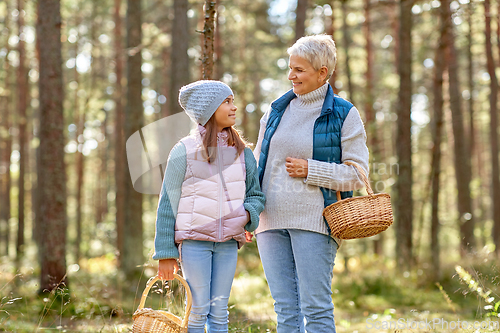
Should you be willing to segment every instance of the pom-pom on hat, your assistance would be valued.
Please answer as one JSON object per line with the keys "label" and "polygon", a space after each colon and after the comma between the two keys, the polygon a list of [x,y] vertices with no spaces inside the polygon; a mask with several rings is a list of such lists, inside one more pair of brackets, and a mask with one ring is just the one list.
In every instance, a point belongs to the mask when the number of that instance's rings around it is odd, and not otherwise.
{"label": "pom-pom on hat", "polygon": [[182,87],[179,92],[179,103],[181,106],[192,120],[204,126],[227,97],[233,95],[231,88],[223,82],[212,80],[200,80]]}

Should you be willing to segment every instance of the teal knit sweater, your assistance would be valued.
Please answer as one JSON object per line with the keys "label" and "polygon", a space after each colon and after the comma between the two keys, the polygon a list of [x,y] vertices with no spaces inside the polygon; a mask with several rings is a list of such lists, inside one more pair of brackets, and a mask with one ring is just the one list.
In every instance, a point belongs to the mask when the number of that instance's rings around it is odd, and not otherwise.
{"label": "teal knit sweater", "polygon": [[[165,259],[175,259],[179,258],[179,253],[175,241],[175,224],[179,202],[181,197],[182,185],[185,177],[187,164],[186,157],[186,149],[183,143],[180,142],[173,147],[170,153],[165,173],[157,210],[156,229],[154,245],[155,245],[155,252],[152,258],[156,260]],[[260,188],[257,170],[257,164],[252,152],[249,148],[245,148],[244,152],[246,171],[246,193],[244,203],[244,209],[250,213],[250,220],[244,228],[248,231],[253,231],[258,227],[260,214],[264,208],[265,198]]]}

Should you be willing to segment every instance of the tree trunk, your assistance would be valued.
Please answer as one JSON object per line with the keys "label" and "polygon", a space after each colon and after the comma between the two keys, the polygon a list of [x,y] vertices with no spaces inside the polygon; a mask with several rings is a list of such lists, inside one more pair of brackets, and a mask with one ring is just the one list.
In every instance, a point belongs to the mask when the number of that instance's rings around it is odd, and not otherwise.
{"label": "tree trunk", "polygon": [[41,235],[40,264],[41,269],[40,280],[40,291],[44,292],[53,290],[62,284],[66,284],[66,233],[67,227],[66,204],[66,184],[64,156],[63,82],[62,78],[61,29],[60,1],[56,0],[40,0],[37,30],[37,38],[41,47],[39,48],[40,56],[39,96],[40,100],[40,114],[38,180],[39,198],[39,223]]}
{"label": "tree trunk", "polygon": [[187,13],[188,9],[188,0],[174,0],[174,17],[172,31],[171,64],[169,104],[169,114],[172,115],[183,111],[178,102],[178,93],[181,87],[189,83],[190,78],[189,71],[189,59],[187,52],[189,45],[189,34]]}
{"label": "tree trunk", "polygon": [[204,80],[208,80],[212,79],[213,75],[214,63],[214,41],[215,19],[215,14],[216,10],[215,3],[211,0],[206,0],[204,9],[205,13],[204,28],[203,32],[204,36],[203,43],[203,54],[202,58],[203,78]]}
{"label": "tree trunk", "polygon": [[[75,259],[76,263],[79,263],[81,256],[82,226],[82,208],[84,203],[82,197],[84,178],[84,156],[81,147],[83,147],[83,139],[81,143],[79,139],[83,138],[83,134],[85,121],[85,111],[80,109],[79,104],[78,89],[75,89],[73,98],[74,98],[73,114],[75,115],[75,122],[77,126],[76,133],[76,137],[77,143],[80,148],[76,151],[75,162],[77,182],[76,187],[76,228],[75,251]],[[75,82],[79,83],[79,74],[77,70],[77,66],[74,67]],[[79,42],[78,41],[74,43],[75,51],[75,55],[79,53],[78,46]],[[76,27],[81,23],[79,18],[77,20]]]}
{"label": "tree trunk", "polygon": [[491,37],[490,1],[491,0],[485,0],[484,4],[485,12],[485,30],[486,46],[487,66],[490,77],[490,131],[492,174],[491,173],[492,178],[491,182],[492,190],[493,222],[493,238],[496,248],[497,255],[500,256],[500,190],[499,165],[498,154],[499,154],[498,139],[498,132],[497,134],[498,122],[497,114],[498,112],[497,106],[498,84],[495,72],[495,63],[494,65]]}
{"label": "tree trunk", "polygon": [[[500,11],[499,13],[500,7],[500,3],[497,3],[497,27],[496,34],[497,48],[499,57],[498,61],[500,66]],[[473,8],[473,2],[469,2],[468,4],[468,8],[470,12],[470,14],[468,17],[469,22],[471,19]],[[490,23],[491,21],[491,16],[492,14],[490,12]],[[490,2],[490,8],[491,6],[491,0]],[[472,29],[470,25],[469,24],[470,29]]]}
{"label": "tree trunk", "polygon": [[[469,149],[469,153],[472,159],[474,155],[475,151],[475,133],[474,110],[474,73],[472,48],[473,46],[472,36],[473,32],[472,24],[473,7],[473,3],[469,2],[467,6],[467,17],[468,27],[467,40],[468,44],[467,51],[467,58],[468,66],[467,71],[469,96],[468,103],[470,124],[469,125],[469,142],[470,140]],[[498,30],[500,34],[500,20]],[[471,170],[472,168],[472,161],[471,163]],[[472,177],[473,172],[471,172]]]}
{"label": "tree trunk", "polygon": [[450,108],[452,112],[452,120],[454,141],[455,167],[455,172],[458,194],[457,202],[459,215],[459,222],[461,239],[460,246],[460,252],[462,256],[471,251],[475,245],[474,236],[474,220],[472,214],[471,200],[469,187],[471,174],[468,142],[464,128],[464,123],[461,102],[462,97],[460,92],[458,74],[458,63],[456,53],[451,12],[449,6],[449,0],[442,0],[440,9],[443,21],[447,26],[446,31],[447,59],[449,79],[450,103]]}
{"label": "tree trunk", "polygon": [[440,251],[439,232],[440,228],[439,215],[439,200],[441,161],[441,142],[443,122],[443,73],[445,68],[444,59],[446,48],[446,43],[445,38],[447,25],[441,20],[441,31],[438,46],[436,50],[434,62],[434,71],[433,90],[434,98],[433,103],[434,115],[432,125],[432,135],[433,143],[431,163],[431,175],[432,197],[431,202],[432,206],[431,211],[431,239],[430,252],[431,256],[433,281],[439,281],[441,268],[440,263]]}
{"label": "tree trunk", "polygon": [[[0,225],[0,253],[9,256],[10,234],[10,227],[9,223],[11,216],[11,205],[10,196],[11,184],[10,161],[12,150],[12,139],[9,131],[12,125],[11,95],[12,85],[11,79],[12,75],[11,67],[8,60],[10,52],[10,48],[8,41],[10,37],[10,33],[6,33],[4,44],[6,48],[6,54],[4,60],[3,67],[5,75],[5,80],[4,85],[6,94],[0,97],[0,105],[2,105],[0,112],[2,119],[0,135]],[[10,14],[6,14],[4,21],[4,26],[11,32],[10,21]],[[8,2],[6,2],[6,13],[10,13],[11,9]]]}
{"label": "tree trunk", "polygon": [[[377,127],[374,108],[373,107],[374,102],[373,91],[374,82],[373,73],[373,48],[371,36],[371,27],[370,0],[364,0],[364,14],[365,20],[363,24],[363,32],[365,37],[366,65],[365,79],[366,85],[365,91],[364,106],[367,132],[368,140],[371,152],[370,156],[371,164],[378,163],[379,159],[379,149]],[[382,254],[383,246],[383,234],[380,234],[374,238],[374,253],[380,255]],[[380,180],[380,176],[375,172],[371,172],[371,178],[375,183]],[[373,190],[377,193],[376,186]]]}
{"label": "tree trunk", "polygon": [[398,15],[398,3],[399,2],[395,1],[389,5],[389,10],[388,10],[391,22],[391,29],[393,32],[393,43],[394,57],[395,71],[399,70],[398,69],[398,65],[397,63],[399,58],[400,46],[400,35],[399,37],[400,21]]}
{"label": "tree trunk", "polygon": [[[84,204],[83,199],[84,168],[84,156],[82,151],[76,151],[76,161],[75,161],[77,181],[76,198],[76,227],[75,254],[75,258],[77,264],[81,258],[82,227],[82,208]],[[81,110],[81,115],[79,110],[75,108],[75,112],[79,115],[78,117],[77,134],[77,138],[83,134],[83,129],[85,121],[85,112]]]}
{"label": "tree trunk", "polygon": [[[104,141],[99,143],[96,151],[98,155],[98,167],[95,173],[98,175],[96,185],[94,188],[94,220],[97,224],[102,222],[107,210],[107,200],[108,178],[106,174],[107,163],[108,159],[106,154],[108,150],[105,144],[109,141]],[[99,8],[103,3],[97,0],[92,0],[92,7],[90,20],[91,22],[90,35],[90,39],[93,46],[90,55],[92,65],[90,75],[90,86],[86,104],[89,105],[91,99],[95,93],[94,88],[98,85],[99,73],[103,73],[103,66],[97,66],[103,62],[99,60],[103,58],[101,49],[99,51],[100,44],[97,37],[100,31]],[[103,126],[105,120],[101,124],[101,133],[106,137],[105,127]],[[105,119],[109,116],[106,111]]]}
{"label": "tree trunk", "polygon": [[341,0],[341,4],[343,21],[342,27],[343,37],[344,50],[345,54],[345,68],[348,84],[348,97],[351,103],[355,104],[354,99],[353,92],[352,77],[350,68],[350,64],[349,47],[351,43],[347,21],[346,16],[347,18],[347,0]]}
{"label": "tree trunk", "polygon": [[[335,1],[331,1],[330,5],[332,9],[332,15],[327,18],[325,24],[326,28],[325,29],[326,34],[332,36],[333,41],[337,41],[334,37],[335,33],[335,12],[334,8],[335,4]],[[336,68],[329,80],[329,82],[333,89],[334,93],[338,94],[338,90],[335,85],[336,77],[337,77],[337,73]],[[337,47],[337,42],[336,45]]]}
{"label": "tree trunk", "polygon": [[[100,181],[99,202],[96,208],[96,223],[100,223],[104,221],[105,218],[108,211],[108,200],[107,196],[110,187],[108,173],[109,150],[110,148],[109,141],[105,140],[100,142],[98,148],[99,158],[101,162],[99,169],[100,176],[99,177]],[[101,124],[101,133],[107,138],[107,131],[106,131],[109,115],[106,111],[105,117]]]}
{"label": "tree trunk", "polygon": [[400,78],[400,86],[398,94],[396,149],[398,158],[399,170],[399,175],[396,187],[397,192],[396,209],[396,250],[398,267],[402,269],[407,269],[411,267],[413,261],[412,250],[412,216],[413,212],[412,189],[411,133],[411,120],[410,116],[411,112],[412,84],[411,78],[412,52],[411,38],[412,24],[412,12],[413,0],[400,0],[400,9],[399,38],[400,44],[398,63],[398,71]]}
{"label": "tree trunk", "polygon": [[[132,53],[129,51],[127,63],[127,101],[124,126],[125,132],[125,137],[128,138],[134,133],[143,127],[142,80],[142,75],[141,68],[142,60],[141,51],[137,48],[141,43],[142,34],[141,27],[141,0],[128,0],[127,17],[127,50],[139,50]],[[125,198],[124,235],[123,254],[121,262],[121,267],[128,281],[135,281],[139,278],[142,271],[140,267],[144,264],[143,248],[142,205],[143,198],[141,193],[134,190],[130,176],[125,178]],[[126,162],[125,165],[128,171],[128,165]],[[125,174],[129,175],[130,171]]]}
{"label": "tree trunk", "polygon": [[[468,101],[469,123],[469,154],[471,162],[470,177],[471,181],[477,181],[480,188],[483,188],[485,183],[484,179],[479,176],[478,154],[476,143],[477,131],[476,131],[474,106],[476,102],[474,95],[475,84],[474,81],[474,62],[472,50],[473,46],[473,25],[472,18],[474,11],[474,4],[471,0],[467,5],[467,20],[468,24],[467,41],[467,59],[468,65],[467,70],[469,97]],[[485,222],[481,208],[483,204],[481,197],[477,196],[476,198],[471,198],[471,210],[479,212],[475,218],[475,222],[484,235],[485,226]],[[485,246],[487,244],[483,243],[481,247]]]}
{"label": "tree trunk", "polygon": [[114,130],[115,140],[115,170],[114,174],[115,178],[115,195],[116,223],[117,237],[116,244],[118,252],[118,261],[120,267],[121,265],[123,248],[125,208],[124,204],[125,192],[125,168],[126,158],[124,132],[124,127],[123,92],[123,69],[124,65],[123,61],[122,26],[122,19],[120,14],[121,4],[122,0],[114,0],[114,20],[115,24],[114,33],[114,47],[115,69],[116,78],[115,93],[115,126]]}
{"label": "tree trunk", "polygon": [[296,16],[295,41],[304,36],[305,36],[305,24],[307,12],[308,2],[308,0],[297,0]]}
{"label": "tree trunk", "polygon": [[217,9],[215,32],[215,80],[221,80],[224,73],[224,69],[222,61],[223,51],[222,45],[223,41],[221,37],[220,28],[220,19],[219,12],[220,0],[216,0],[216,11]]}
{"label": "tree trunk", "polygon": [[25,43],[24,39],[21,35],[24,29],[24,17],[23,0],[18,0],[18,9],[19,13],[18,18],[19,40],[18,44],[19,64],[17,72],[18,89],[18,112],[19,144],[19,151],[20,153],[18,187],[19,191],[18,198],[18,225],[16,247],[16,260],[18,263],[23,256],[25,239],[24,235],[25,223],[25,181],[28,149],[27,144],[27,115],[26,117],[28,98],[28,86],[27,71],[25,63],[26,59]]}

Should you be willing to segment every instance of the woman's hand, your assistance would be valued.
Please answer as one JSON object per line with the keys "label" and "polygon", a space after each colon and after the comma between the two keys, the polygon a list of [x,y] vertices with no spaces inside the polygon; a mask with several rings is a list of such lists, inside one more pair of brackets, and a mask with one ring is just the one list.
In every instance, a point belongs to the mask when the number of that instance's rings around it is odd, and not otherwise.
{"label": "woman's hand", "polygon": [[290,177],[299,177],[303,178],[307,177],[308,173],[308,161],[303,159],[299,159],[290,157],[286,158],[285,168],[286,166],[286,171],[289,173]]}
{"label": "woman's hand", "polygon": [[250,232],[249,231],[245,231],[245,236],[247,244],[248,243],[252,242],[253,234]]}
{"label": "woman's hand", "polygon": [[176,274],[179,269],[176,259],[161,259],[163,260],[159,260],[158,275],[159,278],[163,280],[173,280],[174,278],[174,274],[175,272]]}

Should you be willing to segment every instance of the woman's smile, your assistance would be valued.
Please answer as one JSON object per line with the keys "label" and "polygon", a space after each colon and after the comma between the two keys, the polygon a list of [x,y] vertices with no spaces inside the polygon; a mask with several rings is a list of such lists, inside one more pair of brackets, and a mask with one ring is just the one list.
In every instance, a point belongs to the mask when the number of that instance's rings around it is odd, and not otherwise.
{"label": "woman's smile", "polygon": [[289,61],[289,69],[290,67],[288,78],[292,83],[294,93],[300,95],[308,93],[315,90],[324,84],[325,77],[322,76],[321,70],[315,70],[311,63],[305,59],[295,55],[291,55]]}

